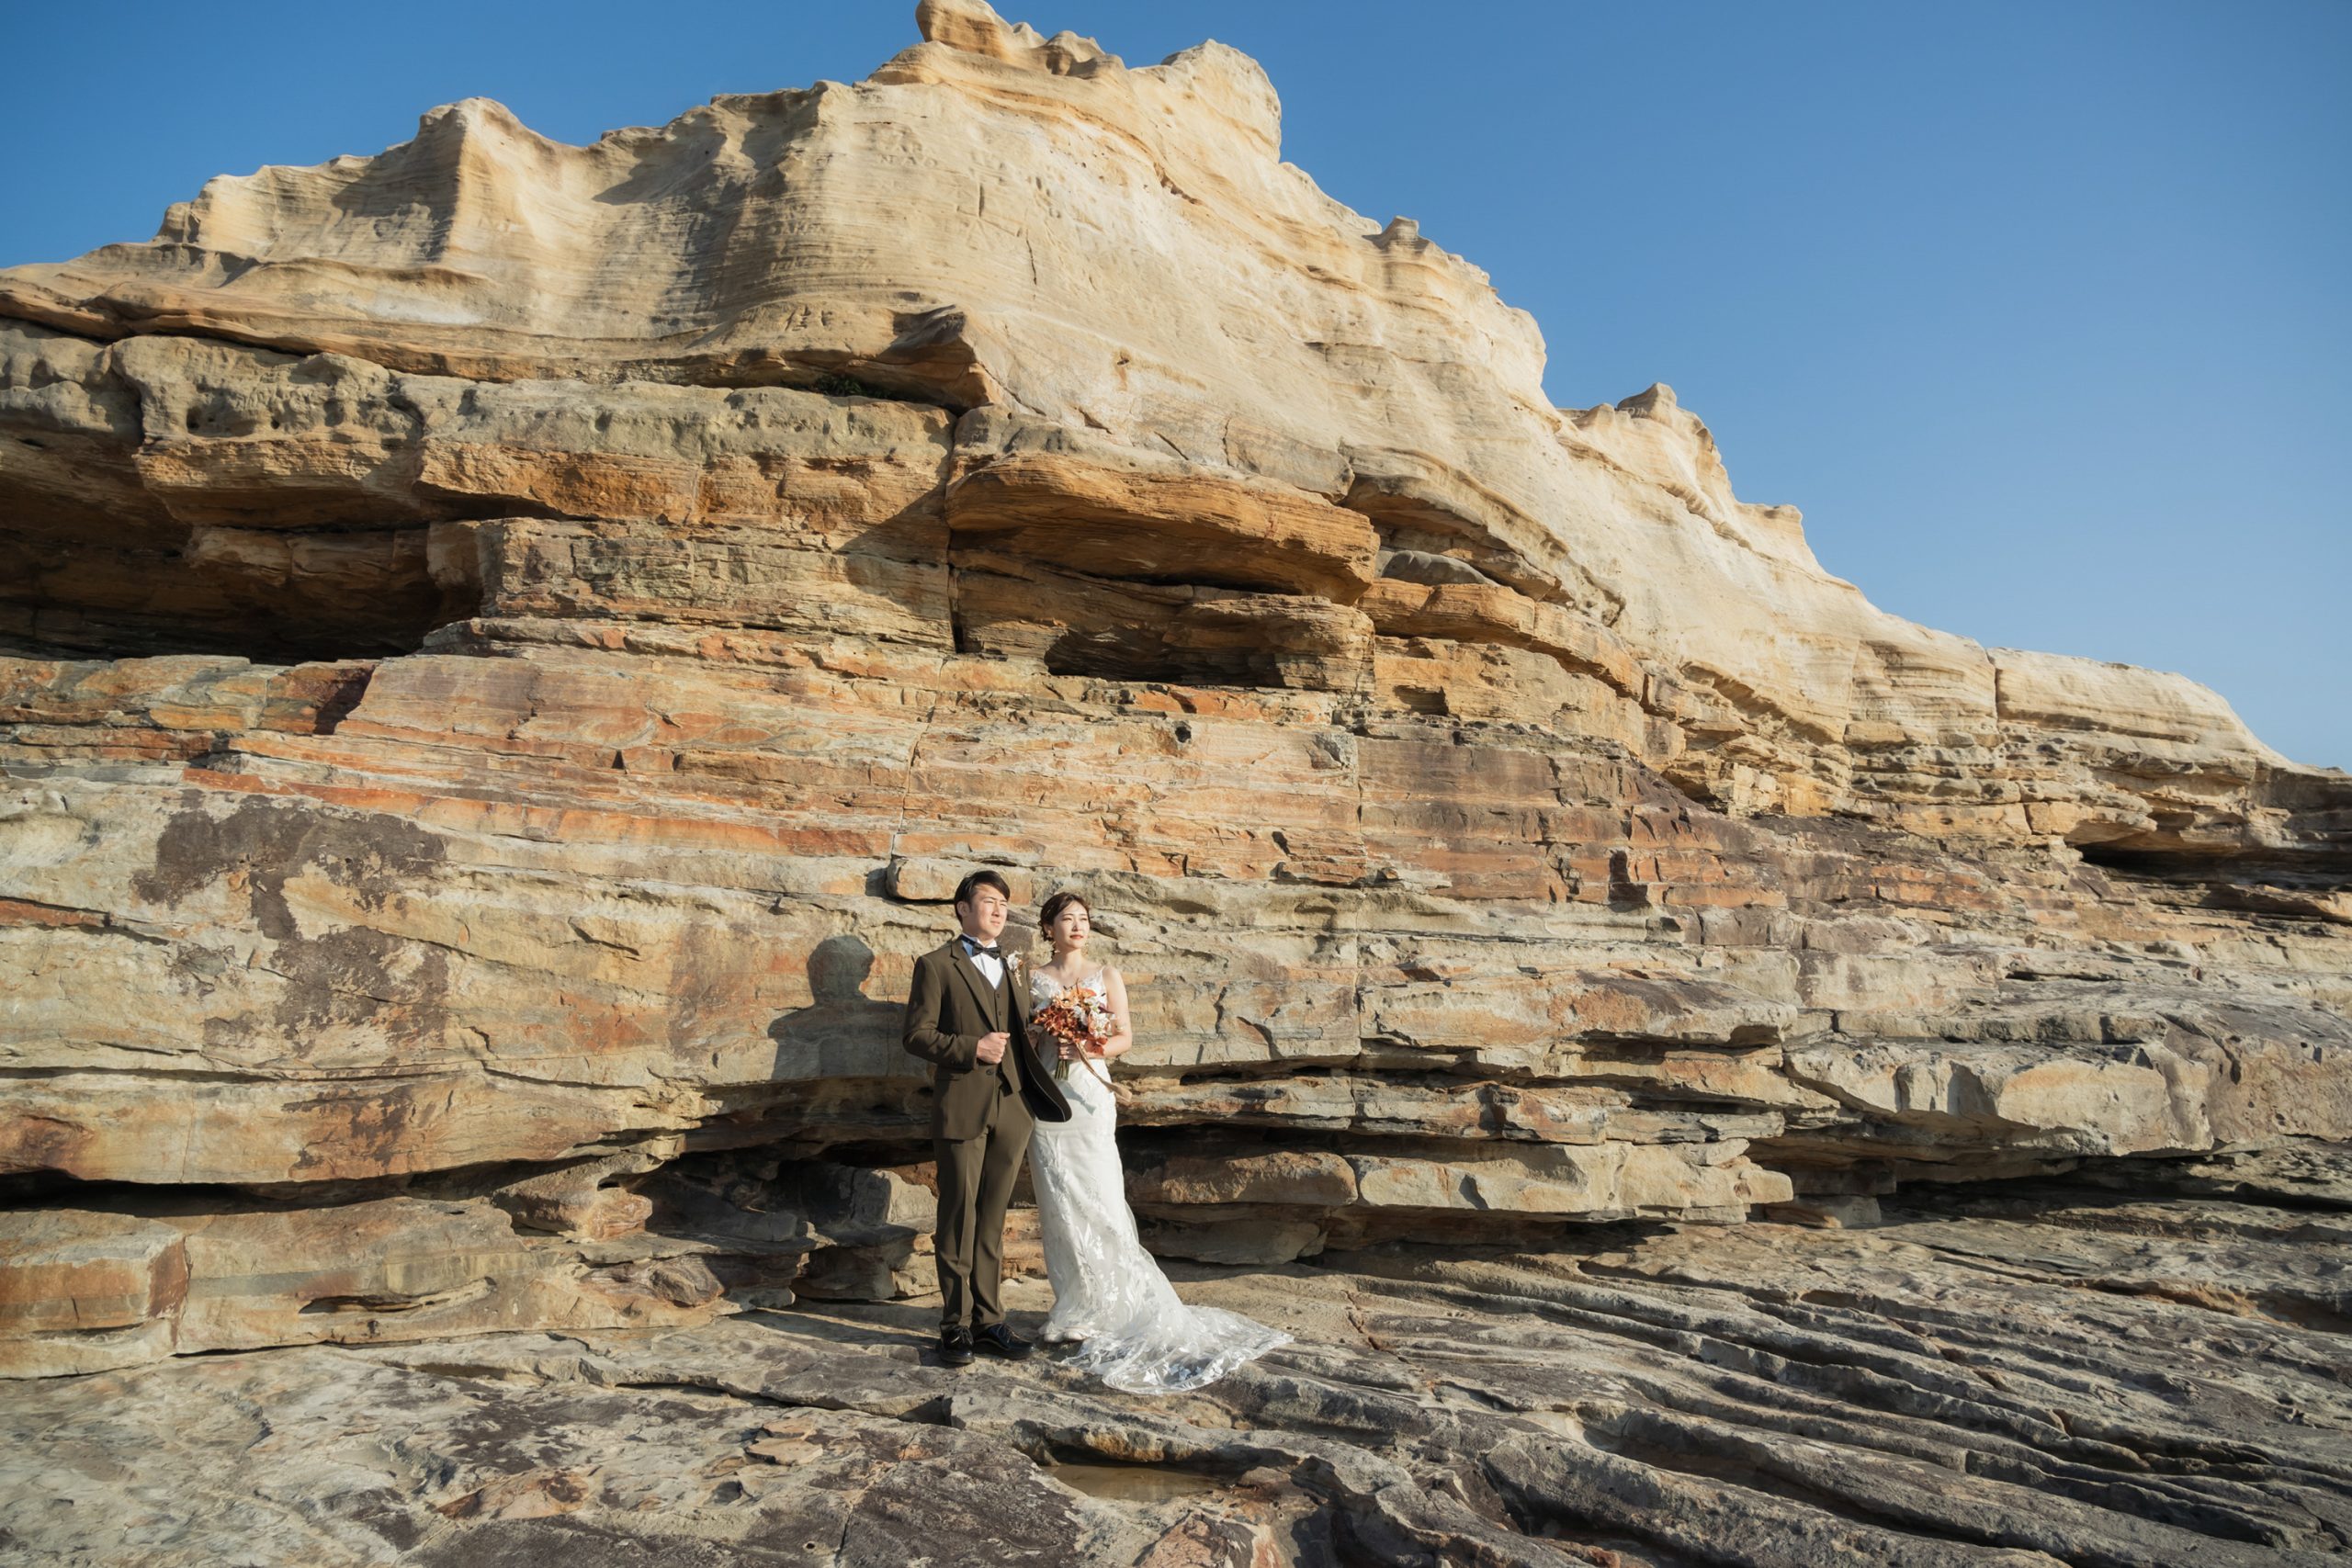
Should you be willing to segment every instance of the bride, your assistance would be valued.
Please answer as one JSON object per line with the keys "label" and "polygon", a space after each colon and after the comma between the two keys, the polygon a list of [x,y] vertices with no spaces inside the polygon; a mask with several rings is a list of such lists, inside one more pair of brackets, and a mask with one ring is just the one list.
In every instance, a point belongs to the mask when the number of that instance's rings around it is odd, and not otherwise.
{"label": "bride", "polygon": [[[1084,951],[1091,935],[1091,910],[1080,896],[1065,890],[1046,900],[1040,924],[1053,949],[1052,962],[1030,968],[1031,1016],[1058,1041],[1070,1120],[1038,1123],[1032,1140],[1031,1163],[1048,1277],[1056,1300],[1042,1334],[1045,1340],[1080,1343],[1067,1363],[1095,1373],[1113,1387],[1143,1393],[1199,1389],[1291,1337],[1227,1310],[1185,1306],[1138,1239],[1114,1140],[1116,1103],[1104,1064],[1132,1045],[1125,987],[1115,966],[1090,966]],[[1094,1039],[1082,1043],[1053,1026],[1055,1018],[1075,1011],[1092,1014]],[[1058,998],[1074,1005],[1046,1011]]]}

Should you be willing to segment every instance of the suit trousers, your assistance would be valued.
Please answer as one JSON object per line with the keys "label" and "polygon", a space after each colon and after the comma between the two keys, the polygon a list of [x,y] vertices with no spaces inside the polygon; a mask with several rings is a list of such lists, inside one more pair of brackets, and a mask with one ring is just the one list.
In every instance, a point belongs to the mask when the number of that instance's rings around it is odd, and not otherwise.
{"label": "suit trousers", "polygon": [[938,1189],[935,1258],[941,1293],[943,1327],[984,1327],[1004,1322],[1001,1295],[1005,1220],[1010,1199],[1035,1123],[1021,1094],[1012,1089],[1012,1073],[1004,1073],[1005,1089],[997,1095],[986,1127],[976,1138],[934,1140]]}

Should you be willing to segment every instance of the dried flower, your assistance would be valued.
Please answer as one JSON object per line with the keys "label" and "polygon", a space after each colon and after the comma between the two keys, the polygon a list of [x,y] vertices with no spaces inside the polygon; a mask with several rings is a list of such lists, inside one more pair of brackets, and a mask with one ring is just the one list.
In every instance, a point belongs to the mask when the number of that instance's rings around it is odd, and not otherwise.
{"label": "dried flower", "polygon": [[[1116,1031],[1115,1016],[1101,998],[1087,987],[1070,987],[1064,988],[1035,1014],[1032,1021],[1059,1041],[1076,1046],[1086,1057],[1102,1057],[1105,1044]],[[1057,1077],[1067,1077],[1070,1060],[1057,1052],[1055,1069]]]}

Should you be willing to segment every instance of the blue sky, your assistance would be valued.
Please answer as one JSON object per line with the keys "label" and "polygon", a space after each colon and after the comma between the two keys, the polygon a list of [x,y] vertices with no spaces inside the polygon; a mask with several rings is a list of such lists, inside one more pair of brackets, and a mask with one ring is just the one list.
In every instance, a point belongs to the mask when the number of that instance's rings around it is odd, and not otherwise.
{"label": "blue sky", "polygon": [[[2351,506],[2342,477],[2352,419],[2352,6],[2344,0],[1979,0],[1966,6],[1817,0],[1805,4],[1303,5],[1040,0],[1008,16],[1090,34],[1136,64],[1214,36],[1260,58],[1285,101],[1285,156],[1369,217],[1414,216],[1428,237],[1474,260],[1544,329],[1555,401],[1585,406],[1664,380],[1713,427],[1743,499],[1799,505],[1818,558],[1892,612],[1985,641],[2178,670],[2222,691],[2264,739],[2299,761],[2352,768]],[[910,3],[492,6],[419,0],[392,11],[266,3],[204,13],[133,3],[96,12],[5,0],[16,57],[57,63],[12,82],[16,151],[0,164],[0,264],[64,258],[107,242],[150,238],[164,209],[213,175],[377,151],[410,136],[423,109],[473,94],[499,98],[542,133],[581,142],[620,124],[658,124],[710,96],[856,77],[915,38]]]}

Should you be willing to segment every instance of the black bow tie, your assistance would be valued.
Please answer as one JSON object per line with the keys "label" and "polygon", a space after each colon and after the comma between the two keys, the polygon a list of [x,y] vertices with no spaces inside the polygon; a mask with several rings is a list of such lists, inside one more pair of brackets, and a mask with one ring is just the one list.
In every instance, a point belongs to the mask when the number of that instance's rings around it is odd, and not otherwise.
{"label": "black bow tie", "polygon": [[1000,947],[994,944],[981,945],[966,937],[965,941],[968,952],[975,955],[983,954],[990,956],[1001,956]]}

